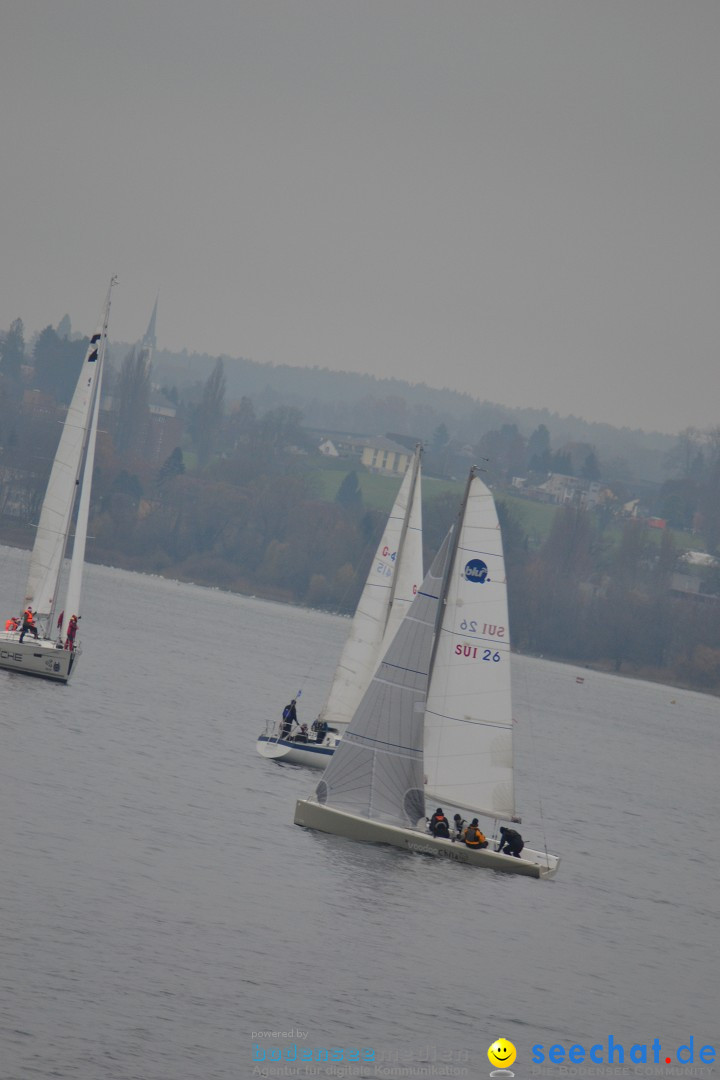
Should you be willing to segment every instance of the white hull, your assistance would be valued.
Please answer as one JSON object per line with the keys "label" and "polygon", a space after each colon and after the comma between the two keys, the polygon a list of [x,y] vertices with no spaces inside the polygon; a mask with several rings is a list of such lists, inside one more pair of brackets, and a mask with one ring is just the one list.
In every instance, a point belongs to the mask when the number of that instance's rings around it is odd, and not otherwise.
{"label": "white hull", "polygon": [[257,752],[260,756],[281,764],[291,764],[320,769],[325,769],[335,750],[340,740],[340,735],[331,734],[320,744],[313,742],[296,742],[292,740],[285,740],[272,735],[259,735],[256,746]]}
{"label": "white hull", "polygon": [[21,644],[18,633],[5,631],[0,633],[0,669],[18,672],[66,683],[76,665],[80,650],[70,651],[58,646],[55,641],[41,638],[37,641],[27,634]]}
{"label": "white hull", "polygon": [[353,840],[369,843],[386,844],[410,851],[451,859],[458,862],[505,873],[541,878],[553,878],[559,863],[558,857],[524,848],[521,859],[486,849],[470,849],[464,843],[433,837],[422,830],[394,826],[331,808],[309,800],[297,800],[294,823],[299,826],[338,835]]}

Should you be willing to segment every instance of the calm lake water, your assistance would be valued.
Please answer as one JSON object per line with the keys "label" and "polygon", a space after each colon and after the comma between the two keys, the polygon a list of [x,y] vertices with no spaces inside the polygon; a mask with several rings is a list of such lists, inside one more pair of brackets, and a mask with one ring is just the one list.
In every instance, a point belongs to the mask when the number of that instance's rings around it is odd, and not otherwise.
{"label": "calm lake water", "polygon": [[[662,1062],[684,1045],[720,1047],[718,1016],[720,704],[711,697],[518,657],[513,669],[522,832],[529,843],[562,855],[559,875],[552,883],[514,878],[304,831],[292,825],[295,799],[311,792],[320,774],[262,761],[253,747],[259,730],[300,690],[300,719],[313,719],[322,703],[349,624],[340,618],[100,567],[87,569],[82,659],[67,688],[0,672],[0,1080],[59,1077],[83,1080],[243,1080],[257,1074],[252,1047],[330,1047],[374,1049],[376,1064],[347,1066],[345,1076],[440,1075],[488,1076],[487,1046],[502,1035],[517,1046],[516,1078],[533,1074],[532,1046],[574,1045],[662,1043]],[[4,617],[18,607],[26,573],[27,554],[1,548],[0,595]],[[279,1075],[307,1075],[295,1063]],[[343,1075],[324,1064],[316,1075]]]}

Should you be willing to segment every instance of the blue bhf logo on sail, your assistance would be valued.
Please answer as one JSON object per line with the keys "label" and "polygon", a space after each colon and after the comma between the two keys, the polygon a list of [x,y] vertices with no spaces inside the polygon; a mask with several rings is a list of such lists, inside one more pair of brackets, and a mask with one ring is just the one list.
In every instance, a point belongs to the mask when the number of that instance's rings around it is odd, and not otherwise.
{"label": "blue bhf logo on sail", "polygon": [[464,578],[469,582],[483,584],[490,580],[488,577],[488,568],[485,562],[480,559],[471,559],[466,563],[463,573]]}

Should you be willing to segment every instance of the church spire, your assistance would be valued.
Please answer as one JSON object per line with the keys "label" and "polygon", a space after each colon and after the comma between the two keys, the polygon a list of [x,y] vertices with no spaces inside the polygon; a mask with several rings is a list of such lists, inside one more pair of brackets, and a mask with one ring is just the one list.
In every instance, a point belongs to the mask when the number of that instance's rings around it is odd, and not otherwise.
{"label": "church spire", "polygon": [[156,323],[158,300],[157,296],[146,332],[140,344],[144,348],[148,349],[151,353],[156,347]]}
{"label": "church spire", "polygon": [[158,300],[157,296],[147,329],[143,337],[137,347],[138,354],[143,358],[146,373],[149,373],[156,344],[156,323]]}

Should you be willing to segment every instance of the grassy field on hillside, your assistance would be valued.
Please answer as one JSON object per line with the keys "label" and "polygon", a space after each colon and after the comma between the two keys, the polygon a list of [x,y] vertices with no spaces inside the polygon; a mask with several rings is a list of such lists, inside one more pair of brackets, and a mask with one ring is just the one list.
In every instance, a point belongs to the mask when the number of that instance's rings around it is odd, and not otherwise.
{"label": "grassy field on hillside", "polygon": [[[357,476],[365,507],[389,513],[398,492],[402,480],[400,476],[389,476],[370,472],[358,463],[343,459],[339,464],[336,459],[330,464],[323,462],[314,474],[318,497],[329,502],[334,500],[343,481],[348,473],[354,471]],[[423,494],[423,502],[436,496],[448,492],[456,495],[459,501],[464,488],[464,482],[431,478],[423,476],[422,482]]]}
{"label": "grassy field on hillside", "polygon": [[[334,500],[343,481],[349,472],[355,471],[366,507],[389,513],[400,486],[401,478],[372,473],[359,463],[345,459],[328,459],[312,470],[318,498],[329,501]],[[496,491],[497,498],[504,503],[528,535],[531,547],[539,547],[548,536],[558,509],[557,505],[537,502],[502,491]],[[439,495],[450,493],[460,501],[466,482],[422,476],[423,505]],[[700,538],[674,529],[672,534],[676,547],[682,550],[703,550]],[[618,521],[607,526],[606,534],[614,544],[620,542],[624,522]],[[653,544],[659,545],[663,534],[661,530],[647,530]]]}

